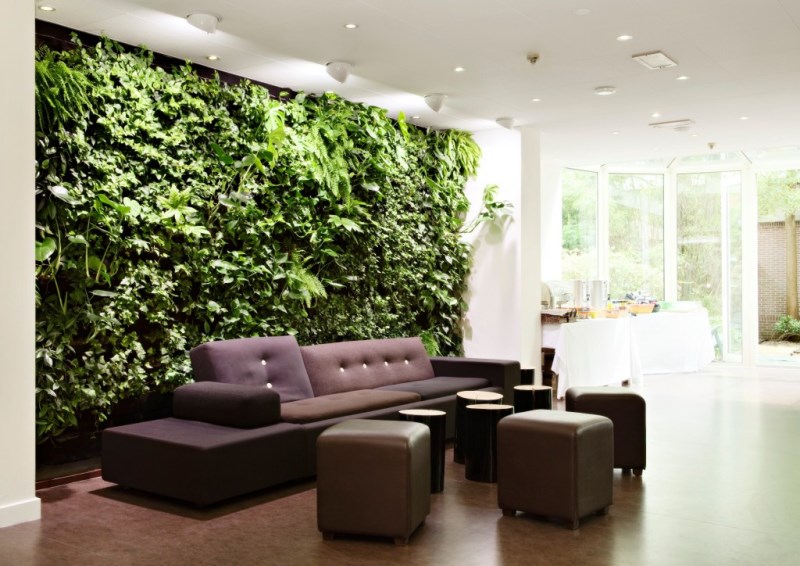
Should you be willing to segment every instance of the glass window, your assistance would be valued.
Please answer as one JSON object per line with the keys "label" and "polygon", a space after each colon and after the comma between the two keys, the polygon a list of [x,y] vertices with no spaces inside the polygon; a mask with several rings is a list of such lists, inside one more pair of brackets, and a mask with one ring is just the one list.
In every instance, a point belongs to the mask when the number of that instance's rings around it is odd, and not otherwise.
{"label": "glass window", "polygon": [[644,296],[655,299],[664,299],[664,186],[663,175],[647,174],[610,174],[609,179],[609,293],[612,298],[617,299],[630,295],[635,297]]}
{"label": "glass window", "polygon": [[598,176],[595,172],[571,169],[565,169],[562,174],[562,279],[596,279],[598,269],[597,240],[597,184]]}

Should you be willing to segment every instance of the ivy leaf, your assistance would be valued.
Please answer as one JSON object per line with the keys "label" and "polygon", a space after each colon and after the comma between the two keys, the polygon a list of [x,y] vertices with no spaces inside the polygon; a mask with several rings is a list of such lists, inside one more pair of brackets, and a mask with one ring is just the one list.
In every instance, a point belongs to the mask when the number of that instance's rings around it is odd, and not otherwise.
{"label": "ivy leaf", "polygon": [[37,262],[44,262],[57,250],[57,243],[55,239],[51,237],[47,237],[43,241],[35,243],[35,258]]}
{"label": "ivy leaf", "polygon": [[119,294],[116,292],[105,290],[92,290],[91,293],[93,295],[102,297],[111,298],[115,297]]}
{"label": "ivy leaf", "polygon": [[50,191],[52,195],[66,203],[74,206],[80,203],[80,201],[74,198],[69,194],[69,190],[63,186],[58,185],[49,187],[49,191]]}
{"label": "ivy leaf", "polygon": [[220,161],[226,165],[234,165],[234,159],[229,155],[216,143],[212,142],[210,145]]}

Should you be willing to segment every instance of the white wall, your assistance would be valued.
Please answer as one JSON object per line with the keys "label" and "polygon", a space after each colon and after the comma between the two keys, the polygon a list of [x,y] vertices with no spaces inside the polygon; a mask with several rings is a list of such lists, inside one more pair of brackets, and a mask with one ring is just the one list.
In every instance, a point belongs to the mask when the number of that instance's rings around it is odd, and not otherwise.
{"label": "white wall", "polygon": [[[481,148],[483,155],[477,179],[469,183],[466,190],[472,204],[470,218],[478,211],[484,186],[493,183],[499,185],[498,199],[511,202],[514,208],[512,217],[502,226],[487,225],[464,237],[474,248],[472,271],[466,296],[468,307],[465,323],[465,354],[469,356],[519,360],[523,368],[538,368],[540,363],[538,337],[540,333],[538,308],[540,283],[538,251],[540,247],[538,147],[524,149],[529,133],[497,129],[475,133],[474,138]],[[534,172],[525,173],[532,163]]]}
{"label": "white wall", "polygon": [[5,2],[5,14],[0,20],[0,65],[6,78],[0,92],[0,108],[4,114],[0,136],[0,171],[2,202],[0,209],[0,318],[0,459],[0,527],[40,519],[40,501],[35,496],[35,441],[34,296],[33,279],[34,257],[34,63],[34,6],[31,2]]}

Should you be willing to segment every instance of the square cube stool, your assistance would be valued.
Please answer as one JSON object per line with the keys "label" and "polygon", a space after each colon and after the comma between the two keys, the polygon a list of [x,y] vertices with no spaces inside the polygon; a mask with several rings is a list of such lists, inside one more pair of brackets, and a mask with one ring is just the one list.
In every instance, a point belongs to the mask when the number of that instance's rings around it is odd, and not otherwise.
{"label": "square cube stool", "polygon": [[535,410],[508,416],[500,421],[497,428],[497,443],[498,504],[504,515],[513,516],[518,510],[536,515],[565,519],[574,530],[578,528],[581,518],[593,513],[605,514],[612,503],[613,461],[613,423],[603,416],[561,411]]}
{"label": "square cube stool", "polygon": [[413,531],[423,522],[430,511],[430,430],[424,424],[412,422],[352,419],[335,425],[322,432],[317,441],[317,515],[318,527],[325,539],[330,540],[338,533],[387,537],[394,538],[396,544],[405,545]]}
{"label": "square cube stool", "polygon": [[632,469],[635,475],[641,476],[646,466],[646,404],[644,398],[637,393],[625,387],[572,387],[566,391],[566,410],[601,415],[611,419],[614,424],[614,468],[622,468],[624,474]]}

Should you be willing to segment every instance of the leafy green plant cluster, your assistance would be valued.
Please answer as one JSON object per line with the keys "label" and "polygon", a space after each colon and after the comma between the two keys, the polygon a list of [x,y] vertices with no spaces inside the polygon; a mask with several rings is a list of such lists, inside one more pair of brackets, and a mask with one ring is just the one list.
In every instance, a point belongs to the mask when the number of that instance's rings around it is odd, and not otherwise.
{"label": "leafy green plant cluster", "polygon": [[794,318],[790,316],[782,316],[775,324],[774,331],[775,329],[775,335],[777,340],[781,340],[800,341],[800,320]]}
{"label": "leafy green plant cluster", "polygon": [[384,110],[345,101],[333,95],[272,99],[266,89],[245,81],[233,86],[199,78],[189,64],[170,70],[155,67],[150,51],[128,52],[106,39],[68,52],[39,51],[37,58],[37,367],[38,439],[46,440],[77,424],[76,415],[89,411],[101,422],[119,400],[172,389],[191,378],[186,350],[208,340],[295,333],[301,343],[422,334],[429,349],[447,354],[461,351],[462,294],[469,265],[469,249],[459,238],[468,204],[462,191],[467,178],[475,174],[481,152],[468,134],[456,131],[426,131],[389,118]]}

